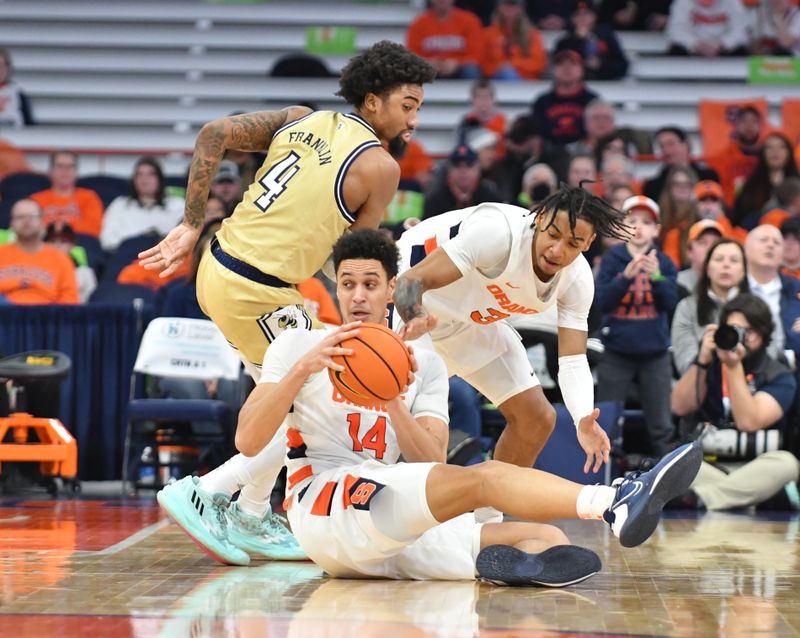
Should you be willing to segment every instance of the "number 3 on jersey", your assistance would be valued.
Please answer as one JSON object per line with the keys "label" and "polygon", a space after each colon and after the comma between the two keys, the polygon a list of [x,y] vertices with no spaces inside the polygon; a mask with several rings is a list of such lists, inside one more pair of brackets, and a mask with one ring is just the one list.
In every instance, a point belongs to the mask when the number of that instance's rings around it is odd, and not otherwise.
{"label": "number 3 on jersey", "polygon": [[265,193],[258,198],[255,202],[256,206],[265,213],[269,207],[285,190],[288,183],[300,169],[300,166],[296,164],[300,160],[300,156],[292,150],[287,156],[271,166],[269,170],[260,178],[259,183],[265,188]]}
{"label": "number 3 on jersey", "polygon": [[510,316],[509,314],[500,311],[494,308],[487,308],[485,315],[477,310],[473,311],[470,315],[471,319],[475,322],[482,325],[490,324]]}
{"label": "number 3 on jersey", "polygon": [[383,459],[385,451],[387,446],[385,441],[386,429],[386,416],[379,416],[376,420],[375,424],[362,436],[360,436],[361,413],[352,413],[347,415],[347,419],[349,424],[349,434],[353,444],[353,451],[357,452],[361,452],[365,449],[374,450],[376,459]]}

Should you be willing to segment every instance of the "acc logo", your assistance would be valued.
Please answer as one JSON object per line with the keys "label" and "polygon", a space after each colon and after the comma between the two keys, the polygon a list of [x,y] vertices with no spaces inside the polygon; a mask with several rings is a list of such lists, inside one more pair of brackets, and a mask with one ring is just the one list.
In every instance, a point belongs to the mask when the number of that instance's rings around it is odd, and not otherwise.
{"label": "acc logo", "polygon": [[176,338],[180,337],[183,333],[185,329],[184,325],[180,322],[176,321],[168,322],[164,327],[163,330],[164,335],[169,338]]}

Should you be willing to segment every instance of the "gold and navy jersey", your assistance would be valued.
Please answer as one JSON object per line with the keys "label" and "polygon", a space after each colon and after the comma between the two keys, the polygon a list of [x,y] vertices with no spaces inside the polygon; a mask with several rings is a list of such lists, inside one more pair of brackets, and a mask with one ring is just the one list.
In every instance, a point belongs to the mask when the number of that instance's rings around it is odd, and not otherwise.
{"label": "gold and navy jersey", "polygon": [[266,159],[231,217],[225,220],[217,236],[224,251],[266,273],[291,283],[298,283],[314,275],[330,256],[333,245],[355,220],[356,211],[350,211],[344,200],[344,181],[349,167],[364,150],[381,145],[372,127],[358,115],[326,111],[319,111],[285,125],[274,134]]}

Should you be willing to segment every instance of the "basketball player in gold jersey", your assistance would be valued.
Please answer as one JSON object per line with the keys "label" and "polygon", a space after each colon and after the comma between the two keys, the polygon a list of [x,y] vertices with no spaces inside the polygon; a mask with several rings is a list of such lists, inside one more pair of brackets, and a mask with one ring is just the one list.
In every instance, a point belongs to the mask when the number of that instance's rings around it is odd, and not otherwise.
{"label": "basketball player in gold jersey", "polygon": [[[225,150],[268,151],[266,159],[231,217],[226,219],[199,265],[196,293],[201,307],[239,352],[249,372],[257,382],[267,346],[286,328],[311,328],[313,321],[307,314],[295,285],[314,275],[325,264],[337,239],[350,228],[378,227],[398,186],[400,169],[385,147],[402,148],[415,128],[423,96],[422,84],[433,81],[436,69],[400,45],[383,40],[353,58],[341,72],[339,95],[354,108],[352,113],[318,112],[299,106],[222,118],[204,125],[198,136],[190,169],[184,220],[161,243],[139,255],[142,265],[167,277],[191,253],[203,224],[209,188]],[[248,553],[272,559],[305,558],[295,540],[269,510],[269,497],[285,455],[285,434],[282,430],[258,456],[249,458],[240,454],[200,479],[188,477],[159,492],[159,502],[183,529],[223,563],[248,564]],[[241,489],[238,501],[228,508],[232,493]]]}
{"label": "basketball player in gold jersey", "polygon": [[434,80],[434,67],[401,46],[384,40],[354,57],[342,71],[339,94],[354,107],[353,113],[317,112],[298,106],[221,118],[204,125],[198,136],[190,169],[184,220],[160,244],[138,255],[144,267],[168,277],[191,252],[203,224],[209,188],[225,150],[268,151],[268,155],[232,216],[224,221],[211,250],[200,263],[197,288],[199,304],[241,354],[247,368],[256,380],[267,346],[283,328],[312,325],[295,285],[312,276],[324,265],[336,240],[349,228],[378,227],[396,191],[399,180],[399,167],[384,146],[406,143],[417,124],[418,112],[423,100],[422,84]]}

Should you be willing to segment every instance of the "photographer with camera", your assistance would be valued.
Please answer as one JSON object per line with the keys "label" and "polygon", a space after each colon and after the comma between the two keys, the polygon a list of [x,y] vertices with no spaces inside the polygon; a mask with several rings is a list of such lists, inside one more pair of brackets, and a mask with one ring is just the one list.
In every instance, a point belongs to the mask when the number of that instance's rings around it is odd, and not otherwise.
{"label": "photographer with camera", "polygon": [[710,510],[722,510],[760,504],[778,493],[788,484],[797,480],[800,464],[792,453],[780,449],[782,421],[795,396],[796,384],[793,374],[786,364],[770,356],[767,352],[774,326],[770,309],[764,301],[752,294],[742,293],[727,303],[721,311],[719,323],[707,325],[696,359],[672,390],[672,412],[682,418],[681,432],[698,430],[707,459],[723,461],[715,464],[704,462],[688,494],[680,499],[683,506],[703,506]]}

